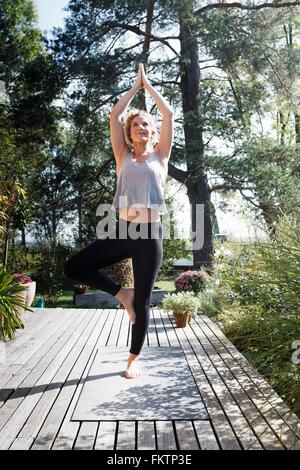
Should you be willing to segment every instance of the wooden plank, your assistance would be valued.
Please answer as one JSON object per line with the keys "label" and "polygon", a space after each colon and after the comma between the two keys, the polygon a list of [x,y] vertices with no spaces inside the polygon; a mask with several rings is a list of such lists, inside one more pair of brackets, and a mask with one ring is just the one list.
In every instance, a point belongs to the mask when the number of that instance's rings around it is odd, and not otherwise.
{"label": "wooden plank", "polygon": [[179,342],[175,332],[175,328],[170,319],[172,318],[172,311],[168,311],[160,310],[161,319],[162,319],[170,346],[180,346],[180,342]]}
{"label": "wooden plank", "polygon": [[234,346],[225,336],[220,329],[216,329],[214,323],[206,315],[202,320],[208,325],[224,346],[229,353],[240,365],[246,375],[248,375],[256,386],[263,394],[269,402],[283,418],[285,422],[289,425],[293,432],[300,438],[300,421],[296,414],[292,412],[286,404],[266,380],[264,380],[247,360]]}
{"label": "wooden plank", "polygon": [[[38,388],[32,389],[48,366],[52,371],[53,360],[57,354],[61,347],[63,347],[67,340],[72,337],[72,329],[67,329],[58,340],[56,336],[56,341],[50,350],[47,347],[48,351],[40,361],[35,365],[35,361],[29,361],[28,367],[24,367],[25,371],[22,375],[21,372],[18,376],[14,378],[8,383],[14,385],[20,385],[11,397],[1,409],[0,423],[1,430],[12,416],[16,410],[22,403],[26,396],[30,393],[30,400],[33,400],[32,394],[37,393],[42,389]],[[78,324],[83,320],[78,316]],[[77,323],[73,321],[73,326]]]}
{"label": "wooden plank", "polygon": [[[196,337],[201,334],[202,336],[202,343],[201,345],[209,358],[216,368],[221,378],[241,411],[245,417],[261,443],[265,448],[270,450],[277,449],[283,449],[281,442],[276,437],[272,429],[261,415],[259,410],[249,397],[249,390],[246,392],[221,357],[218,350],[212,346],[206,335],[207,331],[201,327],[195,322],[193,328]],[[192,338],[191,343],[192,347],[199,347],[196,339]],[[251,443],[252,439],[251,432],[249,436]],[[247,440],[242,444],[247,446]],[[246,428],[246,434],[248,431],[248,425]],[[240,432],[238,435],[241,438]],[[242,435],[244,434],[241,429]]]}
{"label": "wooden plank", "polygon": [[115,421],[111,422],[107,421],[102,421],[99,425],[98,433],[96,439],[95,446],[95,450],[113,450],[115,445],[117,424]]}
{"label": "wooden plank", "polygon": [[[42,350],[47,336],[51,335],[55,337],[58,331],[61,331],[63,324],[67,321],[71,314],[61,314],[60,318],[57,322],[57,328],[53,328],[53,322],[56,317],[45,323],[42,322],[41,331],[38,331],[32,334],[30,330],[27,331],[31,333],[27,338],[27,343],[26,340],[26,336],[22,337],[26,344],[22,343],[20,346],[16,347],[12,350],[9,350],[9,344],[6,342],[6,363],[1,370],[0,381],[0,388],[9,387],[9,381],[21,372],[24,372],[24,365],[28,366],[29,359],[33,359],[37,360],[38,356],[37,351]],[[47,319],[47,313],[45,313],[45,322]],[[59,315],[61,309],[57,309]]]}
{"label": "wooden plank", "polygon": [[140,450],[154,450],[156,449],[155,438],[155,431],[154,422],[152,421],[138,421],[137,426],[138,426],[137,445],[137,449]]}
{"label": "wooden plank", "polygon": [[213,430],[210,422],[208,421],[198,420],[199,421],[194,421],[194,425],[197,436],[200,446],[201,450],[219,450],[220,448]]}
{"label": "wooden plank", "polygon": [[[72,370],[68,380],[72,385],[65,383],[55,403],[47,417],[40,431],[34,444],[33,449],[50,449],[59,430],[64,416],[69,407],[75,407],[79,394],[75,394],[78,388],[78,384],[83,385],[83,382],[80,380],[83,374],[88,373],[87,365],[88,359],[94,360],[90,357],[98,345],[105,345],[112,325],[112,318],[110,314],[110,310],[105,310],[105,321],[100,323],[100,327],[94,329],[90,342],[90,346],[84,349],[84,353],[78,359]],[[78,423],[69,421],[71,416],[67,414],[67,420],[65,420],[55,443],[55,447],[60,446],[69,446],[71,439],[75,436],[72,434],[76,429]],[[68,433],[70,433],[70,439]]]}
{"label": "wooden plank", "polygon": [[119,315],[119,313],[117,309],[112,309],[110,313],[112,317],[112,327],[108,336],[106,345],[109,346],[114,346],[117,344],[120,325],[121,315]]}
{"label": "wooden plank", "polygon": [[135,429],[135,421],[119,421],[118,424],[117,437],[116,450],[135,450],[136,446]]}
{"label": "wooden plank", "polygon": [[25,425],[20,432],[19,437],[30,437],[35,438],[41,427],[44,420],[47,416],[61,389],[78,358],[82,352],[83,348],[86,347],[85,343],[89,338],[99,320],[99,317],[95,310],[95,314],[88,320],[87,327],[80,337],[80,340],[75,343],[75,346],[55,375],[35,408],[28,419]]}
{"label": "wooden plank", "polygon": [[179,447],[180,450],[199,450],[199,446],[196,435],[194,431],[193,426],[191,421],[175,421],[175,425]]}
{"label": "wooden plank", "polygon": [[[213,331],[202,319],[199,319],[201,326],[206,332],[211,342],[219,348],[220,354],[241,385],[247,392],[247,393],[257,408],[262,417],[268,424],[271,430],[284,445],[288,449],[300,449],[300,443],[299,439],[288,425],[266,397],[257,386],[255,382],[251,378],[254,372],[250,374],[246,374],[244,368],[241,367],[238,361],[234,359],[216,335],[217,330]],[[250,413],[249,419],[254,418],[254,413]],[[260,384],[264,380],[261,376]]]}
{"label": "wooden plank", "polygon": [[172,313],[167,311],[162,311],[161,315],[164,322],[170,343],[174,345],[176,337],[177,344],[185,345],[185,351],[188,362],[210,417],[217,434],[222,449],[226,449],[231,450],[240,449],[241,447],[219,402],[218,397],[211,383],[207,379],[202,366],[202,355],[199,356],[200,362],[198,360],[185,337],[181,335],[181,340],[177,338],[174,326],[172,322]]}
{"label": "wooden plank", "polygon": [[122,317],[120,332],[117,343],[117,346],[123,347],[124,346],[128,346],[129,342],[129,318],[127,312],[123,309],[122,311],[121,308],[118,312]]}
{"label": "wooden plank", "polygon": [[[118,310],[105,311],[96,318],[87,308],[82,316],[77,308],[76,313],[76,322],[70,311],[55,315],[49,310],[41,312],[46,316],[42,319],[37,316],[29,318],[29,325],[9,348],[9,364],[0,370],[7,374],[3,385],[19,385],[12,398],[4,401],[9,391],[3,387],[2,407],[0,413],[2,428],[0,435],[0,447],[7,449],[65,449],[80,448],[109,450],[118,449],[155,449],[155,441],[159,450],[176,450],[176,437],[180,449],[189,450],[197,445],[197,449],[217,449],[262,448],[260,441],[265,448],[280,448],[297,449],[299,444],[300,421],[266,381],[257,373],[210,319],[204,316],[192,321],[191,325],[184,329],[175,328],[173,317],[158,309],[151,309],[150,345],[181,346],[209,414],[210,420],[180,421],[175,422],[176,436],[172,421],[138,421],[136,426],[134,421],[81,423],[71,420],[72,414],[95,353],[99,346],[128,345],[129,322],[127,312]],[[26,356],[22,357],[18,339],[25,345]],[[31,339],[26,346],[26,337]]]}
{"label": "wooden plank", "polygon": [[158,450],[177,450],[176,440],[175,437],[173,425],[171,421],[156,421],[157,446]]}
{"label": "wooden plank", "polygon": [[108,339],[107,346],[116,346],[118,342],[118,339],[120,331],[123,314],[118,310],[116,309],[113,314],[114,315],[114,319],[112,329],[110,335]]}
{"label": "wooden plank", "polygon": [[154,309],[150,308],[150,317],[149,326],[147,334],[148,336],[148,340],[149,346],[156,346],[158,345],[157,332],[156,334],[155,324],[153,316],[153,310]]}
{"label": "wooden plank", "polygon": [[[66,342],[71,338],[73,334],[76,335],[77,328],[80,328],[87,321],[85,312],[83,311],[77,313],[77,317],[75,319],[71,317],[66,325],[64,329],[60,329],[53,335],[51,335],[51,340],[45,341],[41,348],[29,359],[24,367],[9,381],[7,385],[16,388],[20,386],[25,387],[32,387],[33,385],[43,372],[48,365],[52,363],[54,357],[55,359],[59,350],[64,347]],[[62,340],[62,336],[64,337],[64,341]]]}
{"label": "wooden plank", "polygon": [[37,437],[36,441],[33,448],[38,449],[51,449],[54,440],[53,449],[71,449],[79,426],[79,422],[71,421],[72,415],[83,385],[84,380],[87,375],[97,349],[98,342],[103,343],[106,341],[105,328],[106,323],[110,323],[110,310],[105,310],[100,315],[100,309],[95,313],[99,320],[82,352],[76,361],[67,381],[63,386]]}
{"label": "wooden plank", "polygon": [[[53,347],[56,343],[58,338],[62,332],[70,330],[71,325],[74,323],[74,318],[73,321],[71,316],[63,324],[59,324],[55,330],[47,330],[47,334],[48,336],[47,340],[43,339],[37,341],[36,346],[27,356],[26,363],[22,364],[13,364],[12,367],[16,366],[14,373],[10,377],[8,381],[1,377],[6,382],[5,387],[16,388],[20,386],[23,381],[38,364],[43,358]],[[34,344],[34,337],[32,341]],[[10,373],[11,369],[7,372]],[[26,349],[24,355],[24,357],[26,353]]]}
{"label": "wooden plank", "polygon": [[98,428],[98,423],[96,422],[82,422],[79,431],[77,438],[74,445],[74,450],[93,450]]}
{"label": "wooden plank", "polygon": [[[197,358],[201,353],[201,363],[203,366],[208,379],[212,385],[223,409],[229,421],[244,449],[261,449],[262,447],[252,429],[241,410],[230,389],[223,380],[223,365],[218,363],[218,358],[216,354],[213,357],[213,351],[208,354],[205,350],[205,340],[202,333],[202,343],[201,345],[196,336],[191,332],[183,331],[192,348]],[[265,439],[270,447],[283,448],[280,444],[271,433],[270,433]],[[267,432],[267,426],[266,423],[261,431],[262,433]],[[236,391],[237,396],[241,395],[241,390],[239,386]]]}
{"label": "wooden plank", "polygon": [[32,444],[33,443],[33,439],[29,438],[16,438],[10,447],[9,450],[28,450]]}
{"label": "wooden plank", "polygon": [[153,318],[155,323],[156,333],[157,331],[158,344],[161,346],[169,346],[169,343],[163,323],[158,309],[152,309],[153,314]]}
{"label": "wooden plank", "polygon": [[[23,336],[16,341],[8,342],[7,345],[7,364],[17,364],[24,365],[32,355],[47,339],[49,335],[64,324],[73,313],[63,309],[59,308],[57,309],[41,309],[43,311],[38,318],[34,327],[27,330],[27,326],[26,323],[23,332]],[[30,335],[25,333],[30,332]]]}
{"label": "wooden plank", "polygon": [[[81,322],[79,329],[69,337],[63,335],[56,343],[57,348],[54,352],[54,357],[44,370],[41,369],[42,374],[36,382],[37,375],[31,382],[34,386],[26,396],[18,408],[18,412],[13,414],[10,419],[2,429],[0,437],[0,448],[7,449],[11,444],[32,413],[39,400],[43,398],[43,394],[51,381],[75,345],[75,355],[76,349],[80,343],[79,338],[83,336],[83,332],[88,324],[88,317],[85,322]],[[41,422],[41,416],[34,412],[30,421],[29,429],[36,428]],[[50,393],[55,396],[56,389],[61,387],[63,382],[50,384]],[[74,365],[74,357],[67,364],[68,371]],[[30,437],[26,431],[24,434],[20,434],[19,437]],[[45,397],[42,402],[45,407]]]}

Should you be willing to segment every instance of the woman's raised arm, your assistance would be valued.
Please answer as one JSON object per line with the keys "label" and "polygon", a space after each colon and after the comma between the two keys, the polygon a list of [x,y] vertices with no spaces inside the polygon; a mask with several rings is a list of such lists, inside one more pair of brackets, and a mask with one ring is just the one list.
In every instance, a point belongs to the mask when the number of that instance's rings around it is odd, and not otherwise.
{"label": "woman's raised arm", "polygon": [[135,95],[139,90],[142,86],[142,75],[141,68],[139,65],[139,69],[136,81],[132,88],[125,93],[118,101],[114,106],[111,111],[110,116],[110,136],[115,158],[118,166],[127,151],[127,145],[125,140],[124,133],[123,125],[121,119],[124,112],[129,105]]}
{"label": "woman's raised arm", "polygon": [[170,156],[173,142],[174,134],[174,113],[172,108],[161,94],[152,86],[146,75],[142,65],[142,78],[143,86],[149,93],[157,105],[163,117],[163,121],[161,126],[159,143],[157,145],[156,149],[159,154],[163,158],[168,160]]}

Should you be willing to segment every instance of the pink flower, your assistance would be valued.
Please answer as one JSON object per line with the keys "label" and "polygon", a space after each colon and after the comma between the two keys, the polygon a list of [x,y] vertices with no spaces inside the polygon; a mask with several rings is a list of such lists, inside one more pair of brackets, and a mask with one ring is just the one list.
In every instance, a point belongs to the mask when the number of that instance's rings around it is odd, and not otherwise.
{"label": "pink flower", "polygon": [[208,275],[205,271],[199,270],[200,271],[194,270],[189,270],[179,275],[175,280],[175,286],[178,291],[192,291],[196,293],[200,291],[203,287],[204,283],[204,278],[208,276]]}
{"label": "pink flower", "polygon": [[23,274],[17,273],[13,274],[15,281],[21,284],[26,284],[33,281],[32,280],[31,277]]}

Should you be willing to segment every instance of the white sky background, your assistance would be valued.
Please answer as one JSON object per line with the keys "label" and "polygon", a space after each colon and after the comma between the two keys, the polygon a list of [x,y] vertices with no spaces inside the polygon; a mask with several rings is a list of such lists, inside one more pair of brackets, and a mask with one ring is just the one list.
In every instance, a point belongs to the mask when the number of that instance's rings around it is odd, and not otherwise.
{"label": "white sky background", "polygon": [[[263,232],[256,228],[254,221],[250,215],[242,216],[241,212],[246,209],[246,205],[242,198],[237,194],[235,198],[229,200],[229,211],[219,210],[216,204],[216,210],[220,231],[220,233],[225,233],[229,235],[233,238],[242,239],[248,239],[254,236],[263,236]],[[62,9],[68,5],[68,0],[34,0],[36,6],[39,19],[38,24],[43,33],[50,36],[52,27],[63,27],[66,12]],[[176,215],[179,229],[184,237],[189,237],[190,225],[190,208],[188,198],[186,194],[186,190],[184,186],[178,191],[178,189],[181,185],[177,182],[169,179],[168,190],[168,195],[173,195],[176,191],[175,201]],[[212,200],[214,204],[218,203],[220,196],[216,194],[212,194]],[[199,7],[212,2],[203,0],[198,2]],[[261,3],[253,1],[249,3]]]}

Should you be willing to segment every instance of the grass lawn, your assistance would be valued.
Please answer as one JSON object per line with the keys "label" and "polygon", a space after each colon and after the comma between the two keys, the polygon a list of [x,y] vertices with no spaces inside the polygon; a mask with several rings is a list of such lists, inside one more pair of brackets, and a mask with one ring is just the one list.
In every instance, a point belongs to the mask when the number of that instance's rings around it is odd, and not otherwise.
{"label": "grass lawn", "polygon": [[[71,286],[67,284],[63,286],[63,290],[62,294],[58,296],[56,301],[50,305],[46,303],[45,307],[58,308],[96,308],[92,305],[86,305],[74,306],[73,301],[73,290]],[[155,281],[155,286],[162,290],[165,290],[171,292],[175,291],[174,281],[169,279],[164,279]],[[31,307],[35,307],[37,303],[39,295],[45,295],[45,292],[38,292]],[[97,305],[98,308],[116,308],[116,305],[102,304]],[[91,288],[87,290],[92,293],[93,291],[98,292],[99,290]]]}

